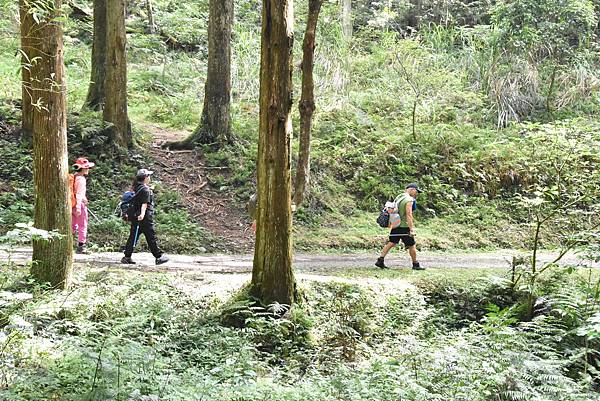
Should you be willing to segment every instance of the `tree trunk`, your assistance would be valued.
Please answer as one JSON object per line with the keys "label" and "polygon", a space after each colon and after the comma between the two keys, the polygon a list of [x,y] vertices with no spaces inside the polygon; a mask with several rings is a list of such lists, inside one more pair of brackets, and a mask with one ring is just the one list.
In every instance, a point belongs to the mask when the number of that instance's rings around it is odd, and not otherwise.
{"label": "tree trunk", "polygon": [[146,0],[146,8],[148,19],[149,29],[149,33],[151,34],[155,34],[157,29],[156,30],[156,25],[154,17],[154,13],[153,6],[151,0]]}
{"label": "tree trunk", "polygon": [[20,24],[21,47],[21,61],[22,93],[22,119],[21,138],[31,144],[32,138],[33,120],[32,107],[31,78],[30,72],[36,57],[30,44],[34,22],[32,15],[25,0],[19,0],[19,7],[21,26]]}
{"label": "tree trunk", "polygon": [[418,29],[420,23],[422,10],[422,0],[408,0],[412,7],[408,11],[408,26],[415,29]]}
{"label": "tree trunk", "polygon": [[300,121],[299,148],[298,163],[296,175],[296,184],[294,196],[294,203],[297,207],[302,203],[305,193],[310,181],[310,147],[312,116],[315,110],[314,87],[313,73],[316,30],[319,15],[323,0],[309,0],[309,12],[307,22],[306,30],[303,41],[302,80],[302,87],[301,98],[299,103]]}
{"label": "tree trunk", "polygon": [[64,288],[69,287],[72,270],[72,248],[71,215],[68,187],[68,165],[66,123],[66,92],[64,82],[63,47],[62,30],[60,19],[61,0],[55,0],[47,5],[53,8],[37,23],[32,20],[25,20],[25,32],[30,32],[27,42],[35,54],[40,57],[31,69],[33,129],[33,160],[35,199],[35,227],[49,231],[55,230],[62,236],[48,240],[33,240],[33,261],[31,272],[38,282],[49,282],[53,287]]}
{"label": "tree trunk", "polygon": [[107,50],[105,92],[106,97],[103,116],[104,120],[112,124],[110,129],[112,138],[115,143],[123,147],[131,146],[131,126],[128,118],[127,105],[127,82],[126,43],[124,0],[106,0],[107,20],[107,24],[112,29],[108,29],[107,38]]}
{"label": "tree trunk", "polygon": [[257,177],[258,195],[256,240],[251,288],[251,293],[265,305],[275,302],[291,305],[294,299],[294,279],[292,267],[291,218],[291,142],[292,122],[291,117],[292,95],[293,0],[263,0],[262,13],[261,61],[260,84],[259,141],[257,163]]}
{"label": "tree trunk", "polygon": [[342,28],[343,36],[348,39],[352,37],[353,32],[352,13],[352,0],[342,0]]}
{"label": "tree trunk", "polygon": [[200,123],[192,135],[180,142],[168,142],[165,146],[174,149],[192,148],[195,144],[209,144],[221,147],[232,142],[230,116],[231,75],[230,71],[231,53],[231,39],[233,19],[233,0],[210,0],[210,8],[208,28],[208,39],[209,45],[208,54],[207,77],[205,87],[204,103]]}
{"label": "tree trunk", "polygon": [[98,110],[102,109],[105,99],[106,62],[107,46],[107,0],[94,0],[93,21],[93,40],[92,49],[91,72],[90,83],[86,99],[84,104],[84,108],[88,108],[94,110]]}

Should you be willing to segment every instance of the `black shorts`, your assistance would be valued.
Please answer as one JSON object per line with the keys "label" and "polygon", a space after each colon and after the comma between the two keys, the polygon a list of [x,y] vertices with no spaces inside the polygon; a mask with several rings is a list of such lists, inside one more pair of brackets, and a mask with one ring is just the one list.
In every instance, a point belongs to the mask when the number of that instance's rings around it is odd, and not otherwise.
{"label": "black shorts", "polygon": [[414,237],[409,235],[410,231],[408,227],[397,227],[392,229],[389,237],[389,241],[398,244],[401,240],[405,246],[408,247],[415,245],[415,241]]}

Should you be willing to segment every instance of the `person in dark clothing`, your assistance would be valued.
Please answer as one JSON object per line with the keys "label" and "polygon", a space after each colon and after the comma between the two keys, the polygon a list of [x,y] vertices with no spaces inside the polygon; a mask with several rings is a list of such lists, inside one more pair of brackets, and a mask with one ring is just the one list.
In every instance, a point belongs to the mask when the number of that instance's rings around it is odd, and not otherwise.
{"label": "person in dark clothing", "polygon": [[149,187],[150,177],[154,172],[146,169],[140,169],[137,173],[134,181],[133,190],[134,194],[133,203],[135,212],[134,216],[130,216],[131,224],[130,232],[124,252],[125,256],[121,259],[121,263],[126,264],[135,264],[131,257],[135,246],[140,236],[144,234],[150,250],[154,257],[156,265],[166,263],[169,259],[162,251],[157,244],[153,218],[154,210],[154,196],[152,191]]}

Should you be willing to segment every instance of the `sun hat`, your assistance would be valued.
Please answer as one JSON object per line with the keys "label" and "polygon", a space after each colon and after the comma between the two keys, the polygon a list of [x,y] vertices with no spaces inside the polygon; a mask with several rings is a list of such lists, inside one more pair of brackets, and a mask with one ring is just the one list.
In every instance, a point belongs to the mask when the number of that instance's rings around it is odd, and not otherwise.
{"label": "sun hat", "polygon": [[147,177],[153,174],[154,172],[150,170],[144,168],[137,170],[136,177],[142,178],[140,177]]}
{"label": "sun hat", "polygon": [[79,169],[86,169],[91,168],[95,166],[95,163],[91,162],[86,158],[82,157],[81,157],[77,159],[73,165],[74,168]]}

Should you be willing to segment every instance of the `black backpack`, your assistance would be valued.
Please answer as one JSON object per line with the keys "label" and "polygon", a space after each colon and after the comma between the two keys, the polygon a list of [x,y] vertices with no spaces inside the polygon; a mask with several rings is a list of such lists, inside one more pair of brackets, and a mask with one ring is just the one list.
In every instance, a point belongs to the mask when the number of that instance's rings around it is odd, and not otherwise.
{"label": "black backpack", "polygon": [[[388,212],[387,213],[387,208],[384,206],[376,220],[377,224],[381,227],[384,228],[388,228],[389,226],[389,220],[390,216]],[[393,200],[397,207],[397,205],[400,199],[402,198],[403,194],[400,195]]]}
{"label": "black backpack", "polygon": [[383,228],[388,228],[389,226],[389,213],[387,212],[387,208],[384,207],[377,218],[376,221],[379,226]]}
{"label": "black backpack", "polygon": [[137,192],[129,191],[124,192],[121,198],[121,200],[118,204],[115,210],[115,215],[125,221],[133,221],[136,216],[136,209],[134,199],[140,191],[141,187]]}

